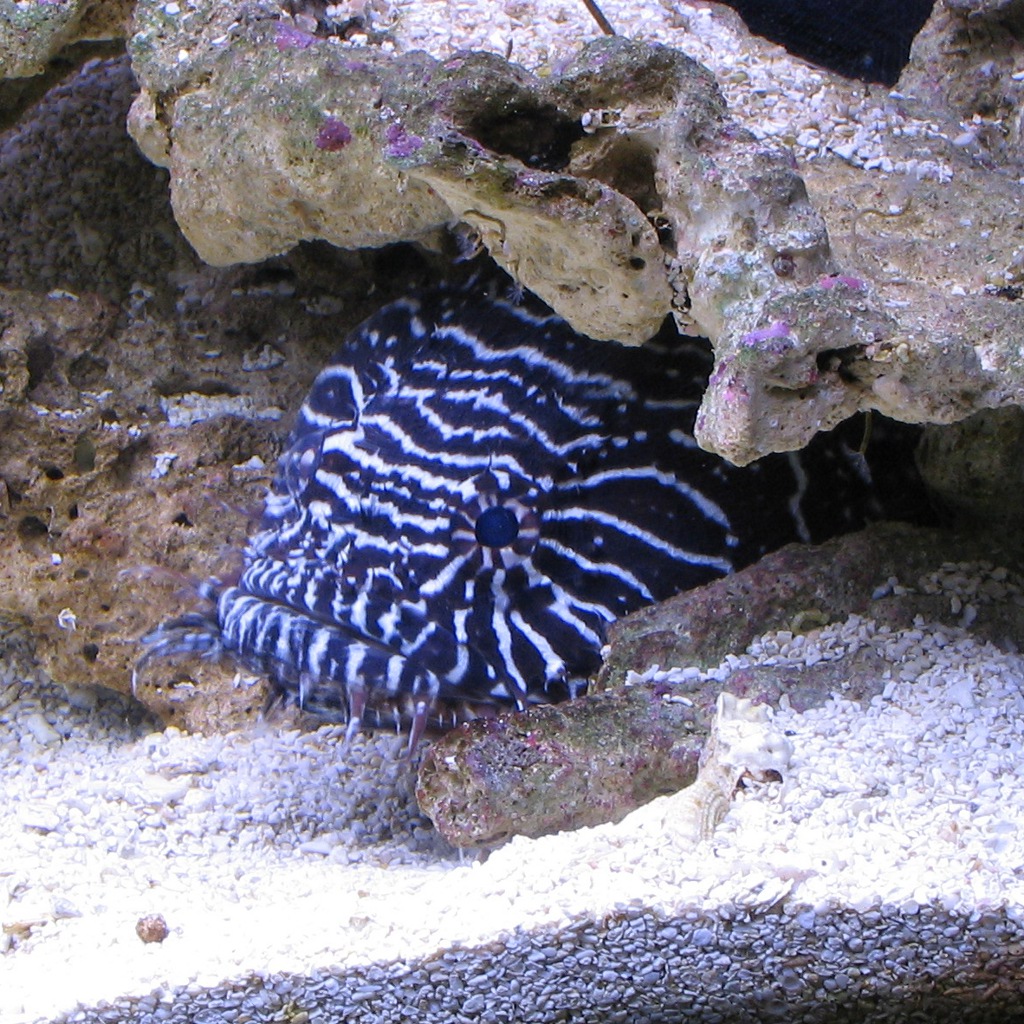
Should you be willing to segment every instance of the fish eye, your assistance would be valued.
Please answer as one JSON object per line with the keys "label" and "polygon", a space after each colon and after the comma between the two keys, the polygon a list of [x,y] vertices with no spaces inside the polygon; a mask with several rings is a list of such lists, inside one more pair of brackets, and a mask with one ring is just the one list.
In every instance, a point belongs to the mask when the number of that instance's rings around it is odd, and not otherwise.
{"label": "fish eye", "polygon": [[480,514],[476,522],[474,530],[477,541],[483,546],[495,548],[504,547],[512,543],[517,537],[519,533],[519,523],[515,514],[511,509],[500,506],[485,508]]}

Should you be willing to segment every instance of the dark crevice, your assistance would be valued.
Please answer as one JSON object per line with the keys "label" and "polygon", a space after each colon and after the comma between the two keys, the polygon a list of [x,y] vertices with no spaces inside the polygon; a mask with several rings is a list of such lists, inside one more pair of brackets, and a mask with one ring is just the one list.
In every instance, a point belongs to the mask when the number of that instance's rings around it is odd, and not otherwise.
{"label": "dark crevice", "polygon": [[513,157],[529,167],[546,171],[557,172],[565,170],[569,164],[572,145],[585,135],[578,120],[570,117],[552,104],[529,105],[523,97],[523,106],[498,112],[484,111],[459,128],[463,133],[494,152]]}
{"label": "dark crevice", "polygon": [[151,446],[148,438],[144,438],[129,445],[120,452],[110,467],[111,476],[117,485],[123,487],[131,483],[133,469],[139,457],[147,453]]}
{"label": "dark crevice", "polygon": [[226,396],[233,397],[240,394],[239,389],[221,381],[211,379],[195,381],[190,379],[183,373],[175,373],[155,383],[154,388],[158,394],[164,397],[189,393],[194,393],[209,397]]}
{"label": "dark crevice", "polygon": [[34,339],[25,346],[26,364],[28,375],[28,384],[27,389],[29,393],[35,390],[45,379],[54,366],[56,355],[54,348],[44,339]]}
{"label": "dark crevice", "polygon": [[17,528],[19,536],[25,539],[37,538],[42,536],[46,536],[49,532],[47,524],[41,519],[34,515],[27,515],[20,520]]}
{"label": "dark crevice", "polygon": [[109,364],[107,360],[95,356],[90,353],[84,353],[72,361],[68,369],[68,381],[75,387],[81,389],[96,389],[105,383]]}
{"label": "dark crevice", "polygon": [[73,453],[73,459],[76,469],[82,473],[94,471],[96,462],[96,451],[94,441],[86,434],[82,434],[76,440]]}
{"label": "dark crevice", "polygon": [[649,145],[636,137],[620,136],[597,156],[581,153],[578,161],[580,173],[601,181],[633,201],[646,215],[653,216],[662,209],[662,199],[657,190],[654,169],[654,153]]}
{"label": "dark crevice", "polygon": [[816,354],[816,365],[819,373],[838,375],[843,382],[850,384],[857,383],[861,378],[855,368],[857,364],[862,364],[865,358],[863,346],[855,345],[842,348],[822,350]]}

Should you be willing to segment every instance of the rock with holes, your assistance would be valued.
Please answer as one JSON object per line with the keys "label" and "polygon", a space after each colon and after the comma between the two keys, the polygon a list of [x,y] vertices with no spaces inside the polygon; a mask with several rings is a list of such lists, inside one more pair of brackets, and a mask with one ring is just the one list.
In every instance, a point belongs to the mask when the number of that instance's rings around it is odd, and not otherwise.
{"label": "rock with holes", "polygon": [[[38,101],[0,140],[0,546],[0,619],[20,622],[44,672],[66,685],[129,691],[139,638],[156,617],[173,617],[190,599],[191,578],[231,571],[228,560],[245,538],[248,511],[258,508],[280,449],[283,411],[298,406],[314,371],[335,347],[338,335],[380,305],[383,297],[407,289],[416,265],[375,268],[371,257],[334,250],[299,250],[266,266],[216,270],[201,266],[174,225],[164,174],[141,157],[123,127],[134,84],[126,59],[89,61]],[[138,697],[165,722],[198,730],[223,729],[255,716],[265,703],[260,682],[209,663],[168,665],[164,675],[140,681]]]}
{"label": "rock with holes", "polygon": [[[287,250],[304,238],[321,238],[346,248],[378,246],[402,240],[433,241],[443,225],[462,219],[476,235],[468,245],[483,245],[523,283],[554,304],[574,325],[593,336],[638,342],[654,333],[671,308],[671,295],[657,232],[642,207],[598,175],[575,175],[568,166],[571,146],[583,133],[578,120],[588,105],[584,96],[574,106],[561,103],[538,78],[490,54],[472,54],[441,63],[416,50],[394,58],[373,47],[343,49],[274,17],[247,24],[245,33],[216,48],[208,38],[224,31],[228,15],[214,15],[201,39],[190,39],[188,60],[168,71],[161,60],[170,42],[163,5],[143,5],[131,52],[144,89],[133,108],[129,126],[146,155],[171,169],[173,206],[180,225],[205,260],[217,264],[257,260]],[[680,74],[691,74],[708,97],[717,97],[709,75],[679,53],[658,76],[662,87],[678,90]],[[630,51],[643,64],[650,50],[639,46]]]}
{"label": "rock with holes", "polygon": [[[443,227],[461,221],[467,248],[481,247],[587,336],[637,343],[652,335],[665,314],[713,341],[717,364],[695,433],[702,446],[745,464],[770,451],[794,450],[856,410],[871,408],[907,421],[949,423],[981,408],[1021,402],[1024,392],[1016,349],[1022,313],[1012,305],[1020,263],[1012,232],[998,227],[1020,202],[1014,177],[991,173],[964,148],[985,141],[982,128],[964,133],[944,111],[881,108],[845,83],[824,80],[802,110],[797,89],[778,96],[778,119],[794,119],[787,130],[748,96],[743,123],[732,116],[710,72],[686,53],[715,63],[715,49],[702,49],[691,15],[666,21],[655,34],[663,46],[620,37],[589,42],[570,59],[562,23],[543,7],[531,12],[525,47],[507,11],[495,12],[495,30],[480,37],[436,24],[418,8],[389,21],[374,10],[340,23],[329,12],[260,1],[237,5],[196,0],[184,18],[177,6],[142,0],[130,49],[143,89],[132,111],[131,131],[147,155],[170,169],[176,216],[202,257],[213,263],[257,260],[315,237],[346,247],[380,246],[404,238],[435,245]],[[732,98],[774,91],[750,80],[750,66],[724,80]],[[507,32],[523,67],[505,59],[495,33]],[[767,60],[756,41],[738,36],[729,45]],[[546,33],[560,38],[557,59],[539,46]],[[802,166],[778,140],[804,147]],[[561,21],[588,17],[581,4],[577,13],[558,8]],[[965,209],[977,229],[961,239]],[[1016,130],[1007,120],[994,133],[1011,137]],[[923,83],[916,99],[935,100]],[[597,31],[589,22],[573,40]]]}
{"label": "rock with holes", "polygon": [[63,2],[20,2],[16,0],[0,0],[0,78],[14,78],[38,75],[44,70],[48,61],[64,47],[79,40],[115,39],[124,36],[134,5],[134,0],[67,0]]}
{"label": "rock with holes", "polygon": [[669,312],[706,336],[761,327],[760,307],[768,297],[803,289],[833,269],[824,223],[811,207],[790,156],[781,148],[761,143],[730,119],[713,75],[678,49],[615,38],[591,42],[566,66],[544,79],[490,52],[460,53],[440,61],[416,49],[394,55],[371,32],[365,45],[349,46],[329,20],[298,21],[253,4],[244,16],[219,3],[185,22],[149,0],[140,4],[131,55],[144,88],[131,113],[130,128],[147,156],[171,169],[174,206],[180,225],[203,257],[213,263],[258,260],[314,236],[346,247],[381,245],[401,239],[427,239],[444,224],[461,220],[497,261],[584,334],[634,343],[651,336]]}

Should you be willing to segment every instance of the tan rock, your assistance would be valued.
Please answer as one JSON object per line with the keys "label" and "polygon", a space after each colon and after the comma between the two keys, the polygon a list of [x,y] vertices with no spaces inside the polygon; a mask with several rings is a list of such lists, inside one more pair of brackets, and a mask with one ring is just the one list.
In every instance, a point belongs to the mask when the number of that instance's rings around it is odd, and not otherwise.
{"label": "tan rock", "polygon": [[49,60],[67,45],[80,40],[102,40],[120,38],[126,34],[136,0],[69,0],[63,3],[26,3],[15,0],[0,0],[0,79],[33,76],[44,71]]}

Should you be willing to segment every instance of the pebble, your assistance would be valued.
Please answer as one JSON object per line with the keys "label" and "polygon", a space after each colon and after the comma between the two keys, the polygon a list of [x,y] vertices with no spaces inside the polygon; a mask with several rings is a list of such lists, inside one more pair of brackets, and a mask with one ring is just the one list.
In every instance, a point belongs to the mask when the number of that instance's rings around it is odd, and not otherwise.
{"label": "pebble", "polygon": [[46,746],[59,743],[61,739],[60,735],[50,724],[42,714],[35,713],[24,716],[21,724],[37,742]]}

